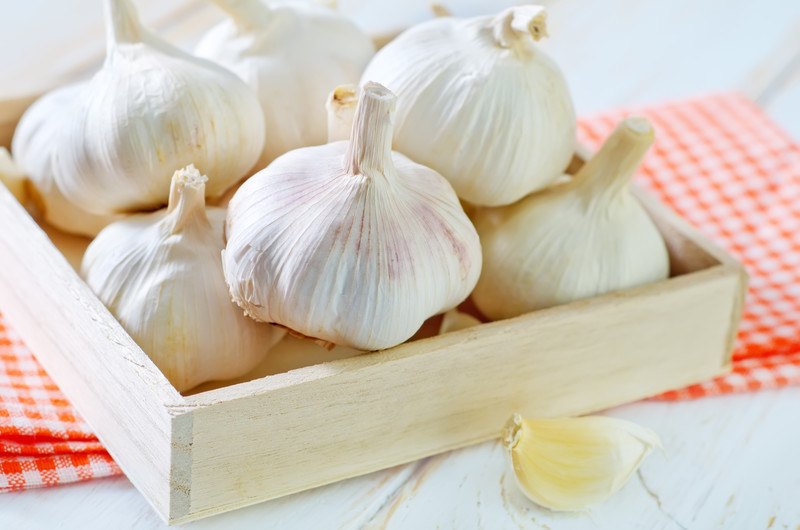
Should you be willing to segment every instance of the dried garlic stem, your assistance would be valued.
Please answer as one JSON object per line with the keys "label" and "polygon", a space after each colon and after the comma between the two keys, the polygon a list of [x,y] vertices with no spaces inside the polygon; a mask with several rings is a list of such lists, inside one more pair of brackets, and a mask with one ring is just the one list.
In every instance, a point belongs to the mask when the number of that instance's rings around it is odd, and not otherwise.
{"label": "dried garlic stem", "polygon": [[490,24],[496,41],[501,47],[511,48],[523,38],[529,35],[535,42],[548,36],[546,23],[547,15],[545,7],[534,5],[510,7],[494,18]]}
{"label": "dried garlic stem", "polygon": [[144,31],[141,25],[138,15],[134,6],[130,0],[106,0],[105,5],[105,9],[107,41],[107,49],[111,51],[117,44],[124,43],[136,43],[142,41]]}
{"label": "dried garlic stem", "polygon": [[396,96],[386,88],[379,84],[369,81],[363,88],[357,107],[349,145],[345,158],[345,169],[349,175],[360,175],[371,176],[384,173],[384,169],[393,165],[391,156],[393,127],[391,120],[391,116],[395,108]]}
{"label": "dried garlic stem", "polygon": [[192,164],[184,168],[176,171],[172,180],[170,191],[167,219],[170,220],[166,223],[171,234],[178,234],[192,221],[197,220],[208,223],[205,207],[205,186],[208,178],[200,173]]}
{"label": "dried garlic stem", "polygon": [[229,15],[233,20],[238,28],[242,30],[253,30],[263,27],[271,17],[271,11],[270,7],[260,0],[212,0],[212,2]]}
{"label": "dried garlic stem", "polygon": [[592,200],[602,197],[608,198],[616,195],[626,189],[648,150],[654,142],[654,130],[649,121],[641,117],[629,117],[621,122],[594,157],[581,168],[576,175],[574,180],[576,187],[586,189],[585,196]]}

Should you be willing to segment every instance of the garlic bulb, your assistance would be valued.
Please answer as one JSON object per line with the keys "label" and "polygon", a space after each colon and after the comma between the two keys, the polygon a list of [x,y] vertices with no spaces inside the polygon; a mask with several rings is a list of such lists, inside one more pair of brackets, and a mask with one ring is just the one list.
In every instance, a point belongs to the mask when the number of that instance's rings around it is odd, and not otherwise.
{"label": "garlic bulb", "polygon": [[107,213],[151,209],[164,205],[168,199],[172,170],[192,163],[211,176],[206,190],[210,197],[218,197],[247,173],[256,161],[264,142],[264,126],[260,106],[253,92],[232,73],[211,62],[193,57],[161,40],[142,27],[130,0],[106,0],[107,54],[103,67],[78,95],[62,125],[63,130],[56,142],[54,163],[56,182],[66,198],[90,212]]}
{"label": "garlic bulb", "polygon": [[256,320],[277,323],[310,337],[363,350],[385,349],[409,339],[427,318],[456,306],[470,294],[480,272],[480,251],[478,236],[448,182],[437,173],[391,150],[393,94],[378,84],[369,83],[362,89],[350,140],[290,151],[248,180],[231,201],[226,225],[227,245],[222,257],[225,274],[234,301]]}
{"label": "garlic bulb", "polygon": [[268,350],[284,335],[283,330],[248,319],[231,301],[223,277],[220,252],[223,247],[224,209],[205,208],[204,198],[206,179],[191,165],[173,175],[168,209],[152,213],[133,215],[104,229],[88,247],[81,266],[82,274],[87,283],[133,338],[179,391],[186,390],[206,381],[230,379],[245,374],[260,362]]}
{"label": "garlic bulb", "polygon": [[118,214],[92,214],[77,206],[65,198],[54,182],[53,157],[55,142],[64,127],[64,116],[77,95],[83,88],[85,84],[72,84],[51,91],[34,102],[22,116],[15,130],[12,142],[12,151],[19,166],[28,177],[31,185],[30,194],[33,202],[48,224],[68,233],[92,237],[109,224],[125,216]]}
{"label": "garlic bulb", "polygon": [[630,191],[630,180],[654,139],[653,127],[644,118],[628,118],[621,123],[594,157],[580,169],[572,181],[558,185],[505,208],[479,210],[473,216],[480,235],[484,251],[483,271],[472,298],[482,313],[492,319],[508,318],[534,310],[661,280],[669,275],[669,259],[664,240],[650,217]]}
{"label": "garlic bulb", "polygon": [[348,140],[351,132],[358,100],[357,87],[354,85],[339,85],[329,95],[326,103],[328,132],[327,141],[329,142]]}
{"label": "garlic bulb", "polygon": [[5,147],[0,147],[0,183],[8,188],[8,189],[20,203],[24,203],[26,199],[25,175],[11,157],[11,155]]}
{"label": "garlic bulb", "polygon": [[257,165],[261,169],[278,156],[295,148],[321,144],[326,141],[326,124],[325,99],[331,89],[341,84],[358,82],[361,73],[374,53],[372,42],[354,23],[339,13],[323,7],[306,4],[265,4],[260,0],[212,0],[232,17],[212,28],[194,50],[197,55],[217,62],[235,72],[257,92],[262,106],[269,136]]}
{"label": "garlic bulb", "polygon": [[559,69],[533,42],[546,36],[545,9],[538,6],[516,6],[496,15],[468,19],[438,18],[411,28],[378,52],[361,78],[380,82],[397,94],[398,102],[394,147],[414,160],[438,171],[450,181],[460,198],[476,205],[493,206],[509,204],[534,191],[542,189],[558,178],[567,166],[575,149],[575,114],[567,85]]}
{"label": "garlic bulb", "polygon": [[515,413],[503,431],[503,441],[507,449],[518,484],[525,495],[536,504],[558,511],[575,511],[605,500],[621,488],[630,478],[653,449],[661,447],[658,436],[652,431],[627,421],[603,416],[593,416],[573,418],[527,420]]}

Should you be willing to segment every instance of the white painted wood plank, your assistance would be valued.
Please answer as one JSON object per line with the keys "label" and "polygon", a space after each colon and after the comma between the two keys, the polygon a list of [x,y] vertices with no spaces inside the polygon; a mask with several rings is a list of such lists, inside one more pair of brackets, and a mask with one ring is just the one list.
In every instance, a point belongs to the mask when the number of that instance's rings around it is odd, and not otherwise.
{"label": "white painted wood plank", "polygon": [[[763,105],[770,115],[774,119],[795,138],[800,140],[800,45],[796,48],[797,54],[791,65],[791,70],[787,69],[773,90],[766,93],[764,98],[760,99],[759,103]],[[800,28],[797,35],[800,36]]]}
{"label": "white painted wood plank", "polygon": [[752,97],[757,97],[775,71],[780,69],[788,49],[794,44],[796,51],[800,26],[800,1],[768,0],[755,3],[744,0],[676,0],[668,2],[632,2],[625,0],[609,0],[591,3],[578,0],[560,0],[551,3],[549,28],[550,36],[543,44],[563,69],[573,92],[579,115],[626,104],[654,102],[719,91],[742,90]]}
{"label": "white painted wood plank", "polygon": [[615,409],[612,414],[652,428],[662,436],[665,452],[653,454],[634,478],[616,496],[582,514],[557,513],[532,505],[518,490],[502,447],[496,442],[452,452],[448,455],[426,461],[386,506],[370,520],[370,524],[382,528],[549,528],[566,529],[603,528],[740,528],[745,529],[765,528],[774,516],[774,528],[794,527],[800,520],[800,422],[796,422],[800,388],[679,403],[647,402]]}

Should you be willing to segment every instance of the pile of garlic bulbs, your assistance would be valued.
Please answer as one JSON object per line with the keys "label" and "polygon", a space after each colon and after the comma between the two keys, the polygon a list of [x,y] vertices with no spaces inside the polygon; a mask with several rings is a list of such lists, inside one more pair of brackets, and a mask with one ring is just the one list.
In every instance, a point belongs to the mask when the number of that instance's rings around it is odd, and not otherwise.
{"label": "pile of garlic bulbs", "polygon": [[411,338],[427,318],[444,313],[441,333],[477,325],[477,318],[454,309],[470,296],[485,317],[498,319],[664,278],[670,273],[666,247],[652,221],[628,191],[628,182],[652,141],[653,129],[642,119],[626,120],[601,150],[573,179],[560,183],[575,151],[576,120],[570,92],[558,67],[536,44],[547,35],[546,10],[539,6],[514,6],[495,15],[463,19],[444,16],[407,30],[377,53],[370,39],[342,15],[322,7],[247,0],[211,0],[231,17],[205,34],[192,55],[169,44],[142,26],[131,0],[106,0],[107,54],[101,69],[89,80],[47,93],[24,114],[12,142],[14,159],[29,179],[30,196],[47,222],[64,231],[95,238],[84,258],[81,272],[89,285],[176,387],[183,391],[207,381],[240,377],[258,363],[285,333],[360,350],[388,349]]}

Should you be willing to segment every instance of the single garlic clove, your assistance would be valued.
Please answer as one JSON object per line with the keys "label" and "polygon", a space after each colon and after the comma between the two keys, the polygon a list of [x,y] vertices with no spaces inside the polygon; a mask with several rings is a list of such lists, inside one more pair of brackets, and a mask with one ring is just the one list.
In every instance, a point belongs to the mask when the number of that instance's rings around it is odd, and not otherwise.
{"label": "single garlic clove", "polygon": [[630,190],[630,181],[654,139],[653,127],[643,118],[628,118],[622,122],[595,156],[581,168],[573,180],[528,197],[517,203],[503,208],[477,210],[473,216],[484,250],[483,272],[472,297],[482,314],[494,320],[513,317],[528,312],[662,280],[669,276],[669,257],[665,243],[657,227]]}
{"label": "single garlic clove", "polygon": [[80,269],[87,283],[132,337],[180,392],[204,382],[239,377],[253,369],[284,334],[283,330],[248,319],[231,301],[223,276],[221,260],[225,211],[217,208],[205,208],[204,189],[207,179],[192,166],[174,172],[168,208],[153,213],[134,215],[108,226],[89,244]]}
{"label": "single garlic clove", "polygon": [[12,159],[10,154],[5,147],[0,147],[0,184],[5,185],[12,194],[19,202],[24,204],[26,200],[26,181],[24,173]]}
{"label": "single garlic clove", "polygon": [[215,4],[227,12],[231,18],[214,27],[205,35],[195,49],[197,55],[214,61],[236,73],[258,94],[269,136],[256,166],[260,169],[280,155],[296,148],[321,144],[327,141],[325,99],[332,87],[348,83],[357,83],[363,70],[374,53],[374,47],[368,36],[344,15],[323,7],[302,3],[264,3],[260,0],[212,0]]}
{"label": "single garlic clove", "polygon": [[536,504],[558,511],[576,511],[606,500],[626,483],[654,448],[661,448],[659,438],[653,431],[624,420],[600,416],[551,419],[524,419],[518,414],[514,414],[503,431],[502,438],[510,459],[517,482],[523,493]]}
{"label": "single garlic clove", "polygon": [[476,326],[481,324],[480,320],[470,314],[460,311],[457,309],[453,309],[444,313],[441,324],[440,325],[439,334],[444,334],[453,331],[457,331],[471,327]]}
{"label": "single garlic clove", "polygon": [[53,165],[54,147],[63,128],[65,115],[79,93],[85,87],[85,83],[77,83],[58,88],[46,94],[34,102],[22,116],[15,130],[12,142],[12,151],[16,162],[29,179],[28,194],[35,208],[48,224],[62,231],[73,234],[92,237],[109,224],[125,216],[118,214],[92,214],[67,200],[55,184]]}
{"label": "single garlic clove", "polygon": [[53,166],[57,185],[67,199],[85,210],[99,214],[138,211],[162,207],[167,201],[173,169],[192,163],[212,177],[205,188],[210,198],[216,198],[247,174],[257,159],[264,144],[265,131],[260,105],[253,91],[233,73],[211,62],[191,56],[167,43],[143,28],[130,0],[106,0],[107,54],[103,66],[79,93],[61,125],[62,130],[56,141]]}
{"label": "single garlic clove", "polygon": [[348,140],[350,136],[355,115],[355,112],[358,101],[357,87],[354,85],[339,85],[329,95],[326,103],[328,131],[327,141],[329,142]]}
{"label": "single garlic clove", "polygon": [[379,51],[362,75],[362,81],[374,80],[383,84],[398,95],[394,149],[435,170],[448,179],[461,199],[480,206],[497,206],[510,204],[531,193],[549,186],[564,172],[575,151],[576,117],[567,84],[558,67],[534,42],[546,36],[546,10],[539,6],[514,6],[497,15],[463,19],[447,17],[432,20],[409,29]]}
{"label": "single garlic clove", "polygon": [[233,298],[254,319],[279,324],[306,336],[363,350],[388,348],[409,339],[427,318],[456,306],[468,296],[480,271],[480,244],[476,233],[448,182],[437,173],[391,150],[393,94],[380,85],[369,83],[362,89],[350,140],[290,151],[248,180],[230,202],[226,229],[227,243],[223,256],[225,276]]}

